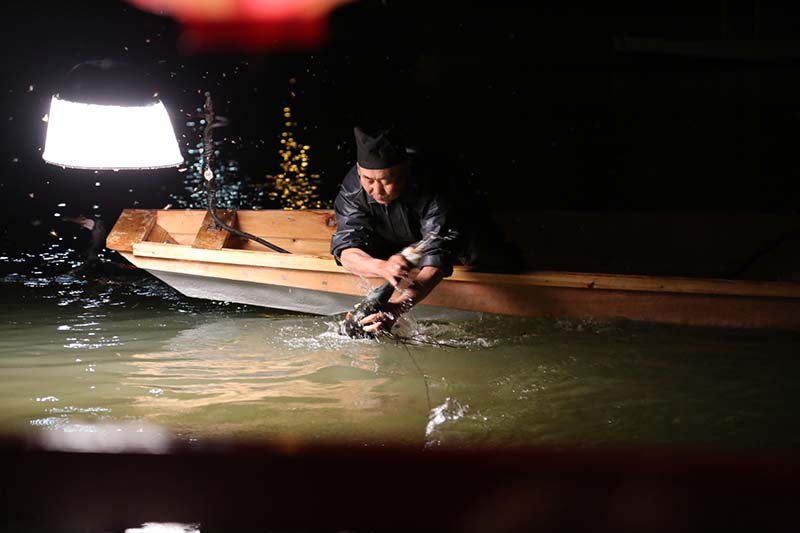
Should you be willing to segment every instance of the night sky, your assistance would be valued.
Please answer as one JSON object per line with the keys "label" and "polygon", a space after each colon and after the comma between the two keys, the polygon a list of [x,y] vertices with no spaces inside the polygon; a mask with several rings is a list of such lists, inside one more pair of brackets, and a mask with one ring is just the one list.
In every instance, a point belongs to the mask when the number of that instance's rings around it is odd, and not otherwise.
{"label": "night sky", "polygon": [[311,50],[189,53],[181,46],[179,25],[172,19],[144,13],[120,0],[16,3],[4,8],[3,142],[0,148],[3,248],[33,248],[66,230],[56,215],[98,214],[112,223],[123,207],[160,208],[182,193],[184,175],[173,169],[149,172],[92,173],[49,166],[41,160],[49,99],[66,72],[80,61],[107,57],[142,65],[162,84],[161,96],[172,113],[184,156],[199,140],[196,130],[186,126],[187,115],[203,103],[203,91],[211,91],[218,111],[232,122],[218,137],[223,138],[221,159],[237,163],[232,179],[255,184],[277,171],[283,106],[292,106],[298,140],[310,146],[311,170],[321,175],[321,199],[330,201],[354,157],[352,127],[356,124],[392,124],[403,129],[409,142],[443,153],[469,184],[486,194],[491,205],[514,209],[629,210],[695,212],[793,212],[800,202],[798,135],[800,128],[800,9],[774,2],[670,2],[661,9],[643,2],[539,2],[523,10],[495,2],[362,1],[338,8],[330,18],[330,34],[323,46]]}

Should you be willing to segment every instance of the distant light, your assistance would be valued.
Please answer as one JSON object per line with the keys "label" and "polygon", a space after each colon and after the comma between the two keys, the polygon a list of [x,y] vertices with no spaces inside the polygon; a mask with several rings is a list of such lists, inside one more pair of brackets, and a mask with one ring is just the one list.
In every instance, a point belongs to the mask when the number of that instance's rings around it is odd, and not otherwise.
{"label": "distant light", "polygon": [[51,102],[43,159],[49,163],[72,168],[112,170],[129,169],[149,169],[179,166],[183,161],[168,114],[162,102],[157,100],[150,104],[128,106],[91,104],[71,101],[54,96]]}
{"label": "distant light", "polygon": [[280,48],[311,48],[319,46],[324,40],[327,30],[327,23],[330,12],[340,5],[345,4],[353,0],[126,0],[141,9],[162,15],[169,15],[180,21],[183,27],[183,44],[191,50],[216,50],[229,49],[250,50]]}

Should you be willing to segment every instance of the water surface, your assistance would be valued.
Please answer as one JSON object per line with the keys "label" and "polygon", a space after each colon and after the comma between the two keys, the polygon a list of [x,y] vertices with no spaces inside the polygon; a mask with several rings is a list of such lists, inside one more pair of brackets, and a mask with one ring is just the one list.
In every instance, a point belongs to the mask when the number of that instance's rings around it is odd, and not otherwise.
{"label": "water surface", "polygon": [[0,430],[5,435],[38,432],[76,433],[161,431],[188,440],[221,437],[431,446],[638,446],[791,451],[800,441],[794,414],[800,404],[795,384],[800,376],[796,334],[656,326],[631,323],[562,322],[489,316],[462,322],[411,321],[403,326],[403,334],[422,342],[352,340],[337,334],[336,319],[185,298],[147,274],[84,279],[76,275],[46,273],[28,260],[6,260],[7,272],[0,275]]}

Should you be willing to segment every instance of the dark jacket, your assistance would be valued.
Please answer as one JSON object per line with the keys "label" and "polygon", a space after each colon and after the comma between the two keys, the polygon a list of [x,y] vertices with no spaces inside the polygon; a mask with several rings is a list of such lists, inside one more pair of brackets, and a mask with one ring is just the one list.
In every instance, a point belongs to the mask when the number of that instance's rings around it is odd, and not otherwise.
{"label": "dark jacket", "polygon": [[[446,183],[442,177],[421,161],[412,159],[409,182],[401,197],[387,205],[378,204],[361,186],[355,165],[344,178],[334,204],[337,221],[337,230],[331,240],[331,251],[338,263],[343,249],[358,248],[377,258],[385,259],[430,233],[436,233],[443,236],[456,227],[454,207]],[[448,277],[452,272],[452,265],[455,259],[450,241],[439,240],[425,251],[419,266],[437,266]]]}

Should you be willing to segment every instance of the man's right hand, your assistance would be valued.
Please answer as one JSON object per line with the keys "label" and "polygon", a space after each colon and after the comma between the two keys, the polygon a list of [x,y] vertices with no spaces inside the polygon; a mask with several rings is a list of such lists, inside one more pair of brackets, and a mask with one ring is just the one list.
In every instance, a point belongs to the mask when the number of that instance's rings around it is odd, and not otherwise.
{"label": "man's right hand", "polygon": [[355,248],[349,248],[342,251],[340,257],[341,263],[346,269],[355,274],[368,277],[379,277],[388,281],[392,286],[397,287],[400,280],[408,276],[412,265],[400,254],[396,254],[385,260],[374,258],[361,249]]}
{"label": "man's right hand", "polygon": [[398,285],[399,281],[407,277],[411,268],[411,265],[402,255],[396,254],[390,257],[385,261],[383,261],[378,270],[380,276],[385,279],[394,286]]}

